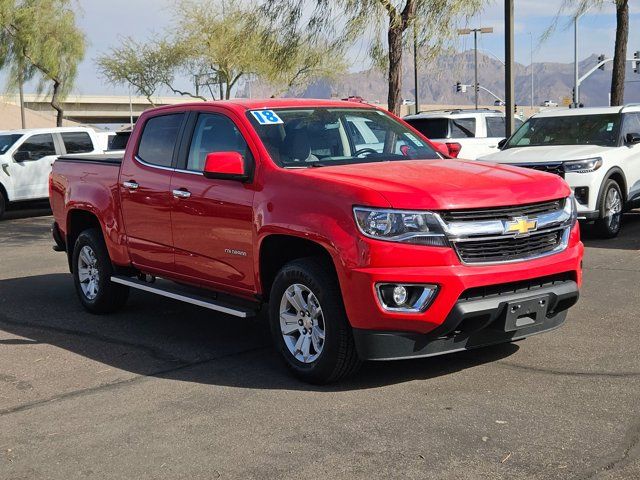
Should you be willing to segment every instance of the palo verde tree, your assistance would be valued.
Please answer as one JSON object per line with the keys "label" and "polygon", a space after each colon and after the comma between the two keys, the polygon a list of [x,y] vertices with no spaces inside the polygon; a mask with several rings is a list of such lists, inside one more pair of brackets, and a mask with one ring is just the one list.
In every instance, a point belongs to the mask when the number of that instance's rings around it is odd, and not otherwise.
{"label": "palo verde tree", "polygon": [[60,103],[72,88],[77,72],[77,66],[84,57],[85,47],[84,36],[77,26],[75,14],[71,8],[69,0],[26,0],[16,1],[0,0],[0,68],[7,68],[9,86],[14,87],[25,81],[36,80],[39,94],[50,89],[52,107],[57,113],[57,125],[62,127],[64,111]]}
{"label": "palo verde tree", "polygon": [[[189,92],[180,92],[174,86],[176,70],[182,65],[186,57],[186,53],[183,47],[161,39],[154,39],[146,43],[138,42],[128,37],[123,39],[121,45],[96,59],[97,68],[100,75],[113,85],[129,85],[140,95],[144,96],[153,107],[155,104],[153,98],[159,88],[164,86],[175,92],[186,94]],[[198,96],[195,98],[206,99]]]}
{"label": "palo verde tree", "polygon": [[[413,40],[414,28],[422,46],[426,46],[431,56],[437,55],[452,37],[457,22],[467,19],[477,11],[484,2],[480,0],[338,0],[330,2],[326,0],[266,0],[262,10],[274,21],[282,22],[288,25],[291,31],[305,30],[343,38],[346,43],[364,38],[370,40],[370,54],[380,64],[380,59],[384,57],[384,65],[388,72],[388,105],[390,112],[399,113],[401,102],[403,56],[409,39]],[[344,26],[344,31],[338,33],[336,25]]]}
{"label": "palo verde tree", "polygon": [[[251,75],[272,86],[277,93],[303,87],[315,78],[337,75],[345,69],[341,48],[327,43],[313,42],[305,35],[283,35],[282,30],[264,19],[261,11],[228,0],[224,2],[208,0],[182,0],[176,11],[176,28],[163,39],[153,39],[145,44],[124,38],[122,44],[97,59],[98,68],[102,76],[112,84],[131,86],[152,103],[152,96],[162,87],[178,94],[206,100],[197,86],[207,85],[210,99],[228,99],[242,78]],[[196,88],[193,92],[176,89],[176,80],[185,77],[195,80]]]}
{"label": "palo verde tree", "polygon": [[[626,66],[629,32],[629,0],[614,0],[616,7],[616,34],[611,91],[611,105],[622,105],[624,101]],[[564,0],[551,27],[545,33],[543,39],[547,37],[556,27],[560,16],[570,11],[574,16],[581,15],[591,8],[601,8],[608,4],[612,4],[611,0]]]}

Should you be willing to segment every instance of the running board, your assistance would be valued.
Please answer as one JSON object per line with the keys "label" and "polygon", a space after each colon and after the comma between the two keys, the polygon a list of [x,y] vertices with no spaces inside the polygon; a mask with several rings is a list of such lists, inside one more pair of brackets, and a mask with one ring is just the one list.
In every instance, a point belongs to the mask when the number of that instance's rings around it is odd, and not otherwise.
{"label": "running board", "polygon": [[255,311],[249,309],[231,305],[218,303],[208,298],[187,293],[177,293],[168,289],[153,286],[145,282],[127,277],[117,276],[112,276],[111,279],[112,282],[124,285],[158,295],[187,303],[241,318],[247,318],[255,315]]}

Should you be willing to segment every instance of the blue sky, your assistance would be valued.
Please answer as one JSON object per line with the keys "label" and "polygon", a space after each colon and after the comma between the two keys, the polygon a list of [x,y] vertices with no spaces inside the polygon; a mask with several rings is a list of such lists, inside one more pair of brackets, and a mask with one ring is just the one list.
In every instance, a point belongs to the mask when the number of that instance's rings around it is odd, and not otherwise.
{"label": "blue sky", "polygon": [[[162,33],[171,26],[173,2],[165,0],[79,0],[79,26],[85,31],[88,43],[87,55],[80,67],[79,74],[74,91],[81,94],[123,94],[127,89],[111,87],[96,76],[94,58],[117,44],[122,37],[129,36],[142,41],[154,33]],[[556,32],[543,44],[538,44],[538,39],[552,21],[562,0],[515,0],[516,16],[516,60],[524,64],[530,64],[530,31],[534,38],[534,61],[572,62],[573,56],[573,29],[566,27],[569,17],[561,18]],[[591,11],[581,19],[582,43],[580,49],[581,59],[593,53],[612,55],[615,36],[615,8],[610,6],[601,11]],[[493,26],[496,33],[482,36],[480,47],[502,58],[504,49],[503,35],[504,31],[503,8],[498,0],[471,21],[471,26]],[[640,49],[640,4],[632,8],[629,48],[630,52]],[[472,37],[460,38],[459,49],[472,48]],[[356,70],[365,66],[362,57],[354,55],[354,66]]]}

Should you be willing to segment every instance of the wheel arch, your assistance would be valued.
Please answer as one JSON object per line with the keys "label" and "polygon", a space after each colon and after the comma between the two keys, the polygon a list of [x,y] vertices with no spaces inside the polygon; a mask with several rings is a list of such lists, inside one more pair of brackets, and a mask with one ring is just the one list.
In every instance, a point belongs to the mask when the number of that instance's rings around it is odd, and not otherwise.
{"label": "wheel arch", "polygon": [[104,233],[98,217],[93,212],[82,209],[72,209],[67,213],[66,230],[67,254],[70,272],[73,272],[73,264],[72,260],[75,243],[79,235],[84,231],[91,228],[94,228],[98,230],[104,239]]}
{"label": "wheel arch", "polygon": [[267,301],[275,278],[279,270],[286,264],[296,259],[312,257],[320,258],[325,265],[330,268],[335,277],[338,282],[336,265],[330,251],[323,245],[316,241],[289,234],[271,234],[264,237],[260,243],[259,248],[259,291],[263,298]]}
{"label": "wheel arch", "polygon": [[628,196],[629,196],[627,180],[625,175],[621,168],[617,167],[612,167],[606,174],[603,179],[600,186],[597,199],[597,206],[599,210],[600,205],[604,191],[604,186],[607,181],[611,179],[616,181],[621,188],[621,192],[623,196],[623,201],[625,204],[629,201]]}

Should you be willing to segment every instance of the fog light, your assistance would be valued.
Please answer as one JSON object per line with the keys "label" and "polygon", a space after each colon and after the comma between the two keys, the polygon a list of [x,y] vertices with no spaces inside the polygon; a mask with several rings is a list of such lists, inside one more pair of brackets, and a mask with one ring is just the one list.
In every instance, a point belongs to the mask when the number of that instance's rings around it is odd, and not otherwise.
{"label": "fog light", "polygon": [[574,192],[575,198],[577,202],[583,205],[587,205],[589,201],[589,188],[587,187],[575,187]]}
{"label": "fog light", "polygon": [[397,306],[404,305],[407,299],[408,294],[406,288],[403,286],[396,286],[393,290],[393,298],[394,302]]}
{"label": "fog light", "polygon": [[384,310],[395,312],[410,313],[416,313],[425,312],[435,297],[438,289],[438,285],[420,284],[396,284],[388,283],[386,284],[377,284],[376,289],[379,302]]}

